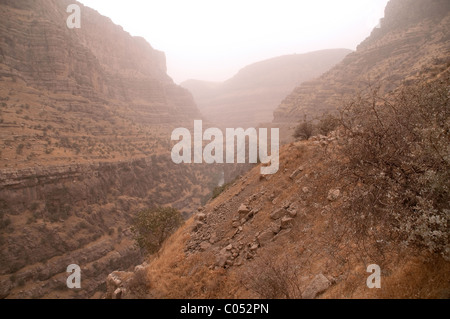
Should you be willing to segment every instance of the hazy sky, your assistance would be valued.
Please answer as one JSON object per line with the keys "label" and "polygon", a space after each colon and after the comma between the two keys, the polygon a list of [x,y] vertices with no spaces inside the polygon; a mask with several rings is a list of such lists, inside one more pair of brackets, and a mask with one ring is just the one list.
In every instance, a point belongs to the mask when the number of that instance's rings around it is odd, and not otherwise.
{"label": "hazy sky", "polygon": [[81,2],[107,16],[133,35],[144,37],[154,48],[165,52],[167,58],[168,74],[178,83],[190,78],[213,81],[223,81],[233,76],[238,70],[247,65],[262,60],[286,54],[301,53],[330,48],[344,48],[355,49],[358,44],[366,38],[384,15],[384,8],[389,0],[154,0],[81,0]]}

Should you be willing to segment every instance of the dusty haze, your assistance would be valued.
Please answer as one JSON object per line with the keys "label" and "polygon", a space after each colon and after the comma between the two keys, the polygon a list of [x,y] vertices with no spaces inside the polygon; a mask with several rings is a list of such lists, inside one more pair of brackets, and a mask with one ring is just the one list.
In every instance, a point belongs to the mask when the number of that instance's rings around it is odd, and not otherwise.
{"label": "dusty haze", "polygon": [[133,35],[142,36],[157,49],[163,50],[167,54],[168,73],[178,84],[190,78],[208,81],[224,81],[234,75],[242,68],[252,63],[287,54],[302,53],[331,48],[346,48],[355,50],[357,45],[367,37],[382,17],[387,0],[349,0],[335,1],[331,0],[309,1],[288,0],[276,1],[213,1],[199,0],[187,1],[175,0],[163,1],[81,0],[82,3],[97,10],[111,19]]}

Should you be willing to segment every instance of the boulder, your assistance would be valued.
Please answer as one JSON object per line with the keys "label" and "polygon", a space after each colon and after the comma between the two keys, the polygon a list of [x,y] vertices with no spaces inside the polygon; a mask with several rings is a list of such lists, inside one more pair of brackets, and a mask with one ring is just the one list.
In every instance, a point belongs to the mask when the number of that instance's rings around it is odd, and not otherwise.
{"label": "boulder", "polygon": [[289,217],[283,217],[281,221],[281,229],[287,229],[292,227],[292,223],[293,219]]}
{"label": "boulder", "polygon": [[304,299],[314,299],[320,294],[324,292],[331,286],[331,282],[322,274],[319,274],[314,278],[305,290],[302,295],[303,300]]}
{"label": "boulder", "polygon": [[250,210],[246,205],[242,204],[241,205],[238,210],[238,212],[239,216],[243,216],[247,215],[250,211]]}
{"label": "boulder", "polygon": [[279,208],[281,209],[276,210],[270,214],[270,218],[274,220],[280,219],[280,218],[284,217],[287,213],[287,211],[283,208]]}

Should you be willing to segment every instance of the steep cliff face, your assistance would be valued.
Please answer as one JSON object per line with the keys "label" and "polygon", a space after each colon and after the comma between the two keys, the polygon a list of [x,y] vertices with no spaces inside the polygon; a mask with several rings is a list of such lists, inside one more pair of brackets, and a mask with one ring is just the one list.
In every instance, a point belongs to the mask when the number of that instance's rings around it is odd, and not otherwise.
{"label": "steep cliff face", "polygon": [[[170,134],[174,127],[191,125],[200,115],[190,93],[177,85],[167,76],[164,53],[154,50],[144,39],[132,37],[109,19],[80,4],[81,10],[81,29],[69,29],[66,24],[67,16],[66,7],[76,1],[56,0],[0,0],[0,289],[0,298],[90,297],[104,286],[106,274],[114,270],[124,270],[142,261],[142,256],[135,250],[129,229],[133,215],[137,210],[154,205],[172,205],[187,215],[208,198],[219,180],[221,170],[212,166],[176,166],[170,159]],[[66,287],[66,267],[72,263],[80,265],[82,272],[82,291],[71,290]]]}
{"label": "steep cliff face", "polygon": [[332,49],[302,54],[298,54],[279,57],[263,61],[247,66],[241,70],[232,78],[222,83],[213,83],[191,80],[180,84],[191,91],[203,115],[209,120],[225,127],[251,127],[263,123],[271,122],[273,118],[273,112],[285,96],[291,92],[294,87],[305,81],[310,80],[322,74],[341,61],[352,50],[342,49]]}
{"label": "steep cliff face", "polygon": [[[38,167],[19,170],[2,170],[0,176],[0,285],[0,297],[19,298],[64,297],[88,298],[104,287],[106,274],[117,269],[125,270],[141,262],[143,257],[134,247],[130,226],[134,212],[149,206],[169,204],[185,213],[191,212],[210,196],[211,179],[205,176],[217,174],[214,167],[185,166],[179,168],[165,156],[155,156],[148,159],[140,159],[117,163],[101,163],[89,165],[76,164],[61,166]],[[82,290],[72,291],[66,287],[66,267],[72,263],[82,266]]]}
{"label": "steep cliff face", "polygon": [[172,129],[187,121],[201,118],[192,96],[187,90],[175,85],[166,73],[165,54],[154,49],[144,39],[132,37],[108,18],[81,4],[81,29],[69,29],[66,24],[69,14],[66,10],[71,1],[48,0],[44,1],[21,0],[17,1],[1,1],[0,6],[0,123],[3,147],[0,165],[17,168],[40,164],[62,164],[73,161],[100,160],[125,160],[131,157],[144,157],[167,148],[167,139]]}
{"label": "steep cliff face", "polygon": [[448,67],[450,62],[450,39],[448,31],[450,27],[450,2],[443,0],[391,0],[386,7],[385,16],[381,23],[381,27],[374,29],[371,35],[359,45],[356,52],[348,55],[342,62],[318,79],[304,83],[295,89],[280,105],[274,112],[274,123],[293,123],[302,119],[304,114],[311,116],[316,116],[328,111],[336,110],[348,96],[368,88],[369,85],[380,86],[382,93],[391,91],[412,77],[422,76],[422,72],[432,74]]}
{"label": "steep cliff face", "polygon": [[82,25],[80,29],[70,29],[65,25],[69,14],[65,10],[73,1],[48,0],[44,1],[21,0],[19,1],[3,1],[0,7],[1,22],[0,27],[2,36],[0,38],[1,51],[0,58],[1,75],[3,80],[11,79],[24,81],[24,85],[57,94],[72,94],[96,101],[103,100],[112,100],[125,103],[136,113],[134,118],[139,118],[141,122],[170,122],[199,115],[192,98],[188,92],[176,86],[166,73],[165,54],[154,49],[142,38],[132,37],[119,26],[113,24],[110,19],[102,16],[95,11],[80,4]]}

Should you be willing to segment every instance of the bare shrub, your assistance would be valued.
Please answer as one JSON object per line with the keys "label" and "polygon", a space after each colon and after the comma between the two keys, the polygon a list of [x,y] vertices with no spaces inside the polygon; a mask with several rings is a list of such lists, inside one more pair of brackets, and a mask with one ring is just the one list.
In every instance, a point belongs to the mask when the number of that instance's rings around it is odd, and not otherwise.
{"label": "bare shrub", "polygon": [[148,269],[143,267],[139,267],[139,269],[135,270],[127,285],[127,287],[135,298],[144,298],[148,295],[150,287],[149,278],[148,280],[147,273]]}
{"label": "bare shrub", "polygon": [[405,86],[385,99],[372,87],[343,108],[340,115],[340,121],[343,128],[343,138],[340,139],[345,163],[343,169],[354,182],[345,209],[347,219],[354,224],[355,233],[364,237],[382,228],[388,231],[389,235],[445,255],[450,253],[448,242],[450,211],[450,135],[449,73],[433,82],[423,80],[413,85]]}
{"label": "bare shrub", "polygon": [[340,124],[340,121],[338,117],[330,113],[327,113],[318,119],[318,121],[316,125],[316,131],[320,134],[326,136],[331,132],[337,129],[337,128]]}
{"label": "bare shrub", "polygon": [[308,121],[305,117],[301,123],[296,127],[293,137],[302,140],[308,140],[312,135],[313,137],[314,130],[314,126],[312,122],[313,121]]}
{"label": "bare shrub", "polygon": [[297,299],[301,298],[302,292],[300,286],[300,266],[296,264],[285,255],[281,257],[276,257],[272,253],[268,256],[260,257],[245,271],[242,280],[245,287],[265,299]]}

